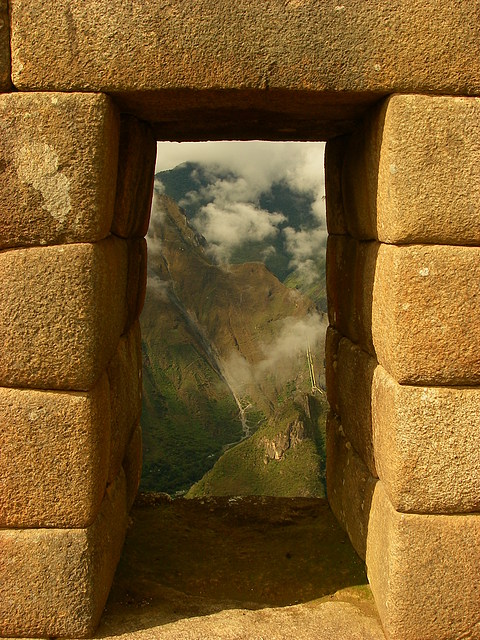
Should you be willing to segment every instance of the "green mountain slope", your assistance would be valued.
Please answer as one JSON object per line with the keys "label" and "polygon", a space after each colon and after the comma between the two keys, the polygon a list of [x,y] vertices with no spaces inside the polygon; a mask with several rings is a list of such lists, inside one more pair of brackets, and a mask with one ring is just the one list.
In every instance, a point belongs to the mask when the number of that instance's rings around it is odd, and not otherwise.
{"label": "green mountain slope", "polygon": [[289,497],[312,496],[325,497],[325,431],[326,403],[320,399],[309,396],[303,396],[296,400],[283,403],[253,436],[226,452],[209,472],[187,492],[187,497],[199,497],[205,495],[267,495]]}

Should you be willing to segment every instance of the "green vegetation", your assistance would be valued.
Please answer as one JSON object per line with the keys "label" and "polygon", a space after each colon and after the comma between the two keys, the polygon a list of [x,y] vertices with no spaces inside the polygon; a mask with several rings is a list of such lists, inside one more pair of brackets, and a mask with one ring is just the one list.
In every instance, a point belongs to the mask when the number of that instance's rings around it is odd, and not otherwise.
{"label": "green vegetation", "polygon": [[238,414],[238,408],[227,386],[194,346],[181,341],[187,338],[178,328],[169,333],[164,324],[159,326],[160,337],[156,341],[151,335],[142,343],[144,364],[142,423],[144,444],[144,465],[141,486],[142,490],[161,490],[172,493],[186,490],[209,470],[222,453],[224,446],[241,438],[242,430]]}
{"label": "green vegetation", "polygon": [[[211,495],[265,495],[291,497],[308,496],[325,497],[325,430],[326,402],[308,395],[305,407],[298,402],[284,403],[267,422],[253,436],[226,452],[215,465],[187,494],[189,498]],[[299,420],[305,431],[302,439],[295,443],[291,441],[279,460],[269,458],[267,452],[272,442],[284,447],[288,438],[289,428]]]}

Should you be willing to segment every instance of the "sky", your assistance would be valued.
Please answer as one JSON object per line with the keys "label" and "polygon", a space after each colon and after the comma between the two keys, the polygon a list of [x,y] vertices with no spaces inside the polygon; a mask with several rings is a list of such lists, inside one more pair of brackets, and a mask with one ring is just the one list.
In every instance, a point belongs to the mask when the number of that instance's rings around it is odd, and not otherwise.
{"label": "sky", "polygon": [[[198,162],[214,171],[219,168],[232,175],[223,178],[217,177],[201,194],[208,197],[209,204],[201,207],[193,223],[208,241],[212,251],[220,262],[228,262],[230,255],[247,237],[252,240],[267,241],[272,239],[279,233],[284,233],[293,266],[307,268],[313,256],[324,246],[326,233],[325,212],[324,143],[276,142],[255,141],[243,142],[226,141],[188,143],[161,142],[157,144],[156,172],[167,170],[187,161]],[[258,206],[258,199],[262,192],[268,191],[274,182],[284,181],[295,190],[307,192],[312,196],[312,214],[317,222],[314,229],[296,230],[283,224],[285,219],[281,212],[269,212]],[[196,194],[190,194],[189,201],[194,203]]]}

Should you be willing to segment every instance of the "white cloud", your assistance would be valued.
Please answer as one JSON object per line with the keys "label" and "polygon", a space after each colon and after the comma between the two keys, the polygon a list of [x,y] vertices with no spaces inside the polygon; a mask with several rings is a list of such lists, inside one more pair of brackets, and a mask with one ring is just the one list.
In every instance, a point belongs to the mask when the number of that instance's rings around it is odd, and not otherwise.
{"label": "white cloud", "polygon": [[255,141],[247,142],[224,141],[203,143],[158,143],[157,160],[157,171],[169,169],[187,161],[197,162],[213,172],[221,170],[226,177],[217,179],[198,193],[192,192],[186,196],[181,205],[209,200],[210,204],[200,209],[194,221],[196,228],[213,247],[212,251],[221,261],[228,261],[232,251],[247,240],[267,240],[275,237],[285,219],[279,212],[272,214],[260,208],[259,199],[263,192],[268,192],[274,183],[285,182],[293,189],[309,194],[313,198],[312,213],[318,224],[318,228],[296,231],[291,228],[284,231],[287,249],[290,253],[292,266],[299,268],[312,259],[323,246],[326,233],[324,188],[324,143],[274,142]]}
{"label": "white cloud", "polygon": [[232,351],[223,367],[225,375],[233,389],[241,393],[245,387],[253,382],[261,386],[266,376],[274,375],[277,381],[284,382],[290,378],[293,371],[298,371],[302,368],[298,366],[301,360],[306,359],[307,347],[311,347],[312,351],[317,352],[323,351],[326,327],[319,314],[314,313],[303,318],[297,318],[290,316],[283,319],[278,335],[273,340],[260,344],[260,351],[263,357],[255,364],[248,362],[238,351]]}
{"label": "white cloud", "polygon": [[221,200],[217,202],[216,200],[201,209],[194,222],[196,227],[209,242],[212,253],[222,262],[228,262],[233,250],[248,241],[262,241],[271,239],[279,232],[277,225],[285,220],[284,215],[277,213],[272,213],[256,207],[252,203]]}
{"label": "white cloud", "polygon": [[161,300],[167,302],[169,301],[168,294],[171,286],[169,282],[161,279],[157,276],[153,274],[149,274],[147,282],[147,295],[153,295],[157,297]]}

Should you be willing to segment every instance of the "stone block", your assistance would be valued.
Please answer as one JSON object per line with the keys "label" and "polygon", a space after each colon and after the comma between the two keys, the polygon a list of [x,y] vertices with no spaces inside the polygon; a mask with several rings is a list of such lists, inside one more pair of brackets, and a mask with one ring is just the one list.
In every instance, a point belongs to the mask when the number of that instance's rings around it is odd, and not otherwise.
{"label": "stone block", "polygon": [[111,435],[110,458],[108,477],[111,482],[117,475],[125,455],[126,448],[136,424],[140,417],[142,405],[142,373],[141,340],[139,323],[137,321],[128,334],[121,337],[115,354],[108,366],[107,371],[110,386],[111,424]]}
{"label": "stone block", "polygon": [[115,213],[112,225],[112,233],[124,238],[141,237],[146,235],[148,228],[151,206],[156,156],[156,142],[150,127],[132,116],[124,114],[121,118],[119,154],[119,161],[115,207]]}
{"label": "stone block", "polygon": [[336,330],[330,326],[326,330],[325,345],[325,374],[327,399],[332,410],[339,416],[340,413],[338,394],[337,372],[338,364],[338,348],[342,335]]}
{"label": "stone block", "polygon": [[326,201],[327,225],[329,234],[334,235],[344,235],[348,233],[343,202],[342,191],[342,181],[343,165],[348,144],[349,136],[342,136],[328,140],[325,150],[325,179]]}
{"label": "stone block", "polygon": [[342,176],[342,190],[345,219],[348,233],[353,237],[360,240],[370,240],[377,239],[377,208],[379,160],[382,147],[382,134],[383,120],[385,116],[385,102],[370,111],[362,123],[350,137],[345,153]]}
{"label": "stone block", "polygon": [[90,527],[79,529],[34,529],[0,530],[0,635],[8,637],[39,637],[87,637],[92,635],[100,619],[110,588],[123,544],[127,523],[125,477],[122,472],[108,490],[97,518]]}
{"label": "stone block", "polygon": [[65,528],[88,527],[96,517],[104,496],[107,480],[110,440],[110,422],[109,389],[107,377],[103,375],[96,387],[90,392],[63,392],[0,388],[0,528],[24,528],[47,527]]}
{"label": "stone block", "polygon": [[0,91],[8,90],[11,86],[10,69],[10,45],[9,20],[7,0],[0,0]]}
{"label": "stone block", "polygon": [[366,466],[356,453],[351,444],[346,438],[339,419],[330,412],[327,418],[326,430],[327,438],[327,467],[326,472],[328,501],[335,516],[347,532],[355,549],[360,556],[365,560],[369,512],[371,500],[376,480],[370,474]]}
{"label": "stone block", "polygon": [[119,125],[117,111],[108,97],[100,94],[15,93],[0,95],[0,248],[80,242],[93,242],[105,238],[109,233],[112,220],[117,169]]}
{"label": "stone block", "polygon": [[390,500],[397,511],[423,513],[459,513],[480,510],[480,388],[418,387],[399,385],[382,367],[378,367],[374,376],[372,394],[373,435],[378,472]]}
{"label": "stone block", "polygon": [[145,301],[147,281],[147,244],[145,238],[128,239],[128,266],[127,289],[127,318],[125,332],[129,329],[139,317]]}
{"label": "stone block", "polygon": [[4,251],[0,253],[0,271],[2,278],[0,301],[0,386],[6,386],[51,389],[89,390],[94,386],[113,354],[125,324],[126,312],[127,250],[125,241],[111,237],[94,244],[71,244]]}
{"label": "stone block", "polygon": [[480,248],[432,245],[393,246],[381,244],[376,261],[375,282],[373,290],[372,323],[373,342],[379,363],[401,384],[453,386],[478,384],[480,380]]}
{"label": "stone block", "polygon": [[480,98],[470,97],[411,95],[394,95],[370,114],[363,126],[352,137],[346,156],[344,176],[344,190],[347,213],[347,226],[350,234],[360,239],[377,238],[384,243],[401,244],[430,244],[479,245],[480,231],[477,224],[477,210],[480,197]]}
{"label": "stone block", "polygon": [[396,511],[390,502],[382,482],[378,482],[374,491],[368,527],[367,554],[367,571],[370,584],[386,635],[388,640],[448,640],[480,637],[480,514],[460,515],[437,515],[403,514]]}
{"label": "stone block", "polygon": [[[283,90],[284,102],[294,93],[308,92],[311,101],[319,94],[332,105],[330,118],[339,120],[338,104],[345,95],[351,99],[377,101],[379,96],[401,91],[407,92],[480,93],[480,46],[475,28],[477,17],[475,2],[426,3],[419,0],[378,0],[374,3],[352,0],[347,4],[333,4],[312,0],[260,3],[256,0],[219,1],[215,0],[184,0],[181,4],[127,3],[122,0],[110,0],[107,12],[98,0],[52,0],[39,6],[31,0],[10,0],[12,27],[12,64],[14,85],[20,90],[99,90],[120,94],[130,109],[143,114],[146,120],[160,122],[161,107],[169,100],[179,102],[175,89],[189,90],[191,103],[202,99],[201,90],[212,88],[239,90],[264,90],[266,102],[274,90]],[[162,93],[155,99],[155,90]]]}
{"label": "stone block", "polygon": [[142,431],[139,423],[134,431],[128,444],[123,462],[123,468],[126,476],[127,498],[127,509],[129,512],[133,504],[139,488],[142,472]]}
{"label": "stone block", "polygon": [[339,343],[337,362],[337,384],[339,403],[339,413],[344,431],[347,438],[368,468],[371,475],[377,477],[375,462],[372,433],[372,383],[377,365],[377,361],[345,337]]}
{"label": "stone block", "polygon": [[354,342],[361,344],[364,349],[373,355],[375,354],[372,338],[372,331],[371,327],[372,317],[373,290],[379,242],[360,242],[349,236],[329,236],[327,246],[327,282],[328,310],[330,324],[345,336]]}
{"label": "stone block", "polygon": [[326,279],[328,306],[328,316],[330,325],[344,335],[349,337],[353,340],[357,340],[357,329],[354,319],[354,295],[355,265],[358,242],[349,236],[341,236],[329,235],[327,242],[326,265]]}

